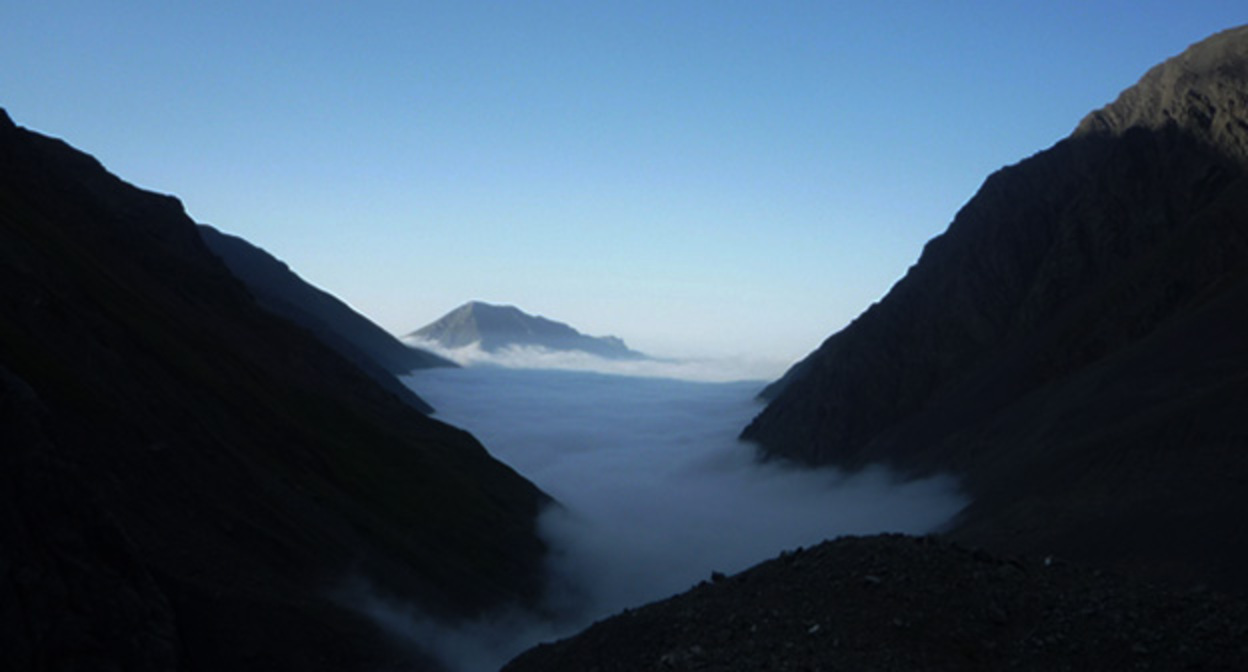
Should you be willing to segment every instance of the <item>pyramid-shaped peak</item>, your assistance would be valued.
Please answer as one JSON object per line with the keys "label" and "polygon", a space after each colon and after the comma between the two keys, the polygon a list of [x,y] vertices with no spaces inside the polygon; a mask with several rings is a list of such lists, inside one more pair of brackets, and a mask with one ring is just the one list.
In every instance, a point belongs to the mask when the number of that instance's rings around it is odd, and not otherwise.
{"label": "pyramid-shaped peak", "polygon": [[553,351],[577,351],[610,359],[628,359],[644,357],[639,353],[629,349],[621,339],[612,336],[596,337],[586,335],[565,323],[530,314],[513,305],[501,305],[475,300],[461,305],[437,320],[407,335],[410,339],[432,343],[443,348],[454,349],[476,345],[483,351],[494,352],[507,348],[532,347]]}

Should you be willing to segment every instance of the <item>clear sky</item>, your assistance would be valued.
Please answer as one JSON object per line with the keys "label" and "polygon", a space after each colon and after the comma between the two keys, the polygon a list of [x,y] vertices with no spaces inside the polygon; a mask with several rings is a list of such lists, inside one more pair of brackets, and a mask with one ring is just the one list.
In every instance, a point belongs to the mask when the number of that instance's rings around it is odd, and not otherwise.
{"label": "clear sky", "polygon": [[598,334],[618,334],[636,348],[661,354],[744,353],[793,361],[885,293],[992,171],[1046,148],[1070,132],[1084,114],[1109,102],[1153,65],[1213,32],[1248,22],[1244,0],[1220,2],[681,2],[264,1],[170,2],[44,0],[2,3],[0,18],[0,103],[20,125],[65,138],[134,184],[181,197],[193,218],[252,240],[397,334],[416,329],[470,298],[512,304]]}

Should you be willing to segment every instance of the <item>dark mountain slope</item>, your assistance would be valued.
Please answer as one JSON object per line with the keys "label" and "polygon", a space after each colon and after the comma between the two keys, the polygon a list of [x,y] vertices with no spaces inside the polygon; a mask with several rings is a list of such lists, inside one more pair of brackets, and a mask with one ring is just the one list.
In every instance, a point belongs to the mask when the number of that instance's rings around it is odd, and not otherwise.
{"label": "dark mountain slope", "polygon": [[1242,603],[1200,592],[1172,592],[1068,564],[997,557],[928,538],[880,537],[842,539],[782,555],[735,576],[704,583],[683,594],[603,620],[574,638],[530,649],[503,668],[507,672],[633,672],[641,670],[789,671],[828,670],[929,671],[1072,670],[1242,670],[1248,659],[1248,611]]}
{"label": "dark mountain slope", "polygon": [[426,351],[407,346],[335,297],[307,283],[282,262],[265,251],[238,237],[222,233],[207,225],[199,225],[199,231],[205,243],[247,287],[260,304],[279,315],[310,330],[325,343],[359,366],[385,388],[425,412],[432,412],[431,407],[394,378],[416,369],[458,365]]}
{"label": "dark mountain slope", "polygon": [[1154,69],[1110,106],[1087,117],[1069,139],[991,177],[888,295],[827,341],[766,393],[773,400],[744,433],[769,455],[855,467],[881,460],[913,473],[949,470],[961,473],[976,499],[951,534],[1006,551],[1054,552],[1154,574],[1211,580],[1225,587],[1248,590],[1248,531],[1240,520],[1248,500],[1248,415],[1238,411],[1248,399],[1248,27],[1216,35]]}
{"label": "dark mountain slope", "polygon": [[443,347],[453,349],[476,344],[485,352],[495,352],[510,347],[538,347],[554,351],[577,351],[611,359],[635,359],[645,357],[640,353],[629,349],[621,339],[612,336],[592,337],[581,333],[567,324],[528,314],[513,306],[501,306],[474,301],[459,307],[430,324],[409,334],[408,337],[435,343]]}
{"label": "dark mountain slope", "polygon": [[176,200],[135,189],[66,144],[18,128],[0,111],[0,468],[0,669],[287,669],[310,670],[397,669],[405,660],[360,617],[335,605],[331,594],[349,578],[361,577],[438,615],[465,616],[509,600],[528,600],[537,596],[543,547],[533,529],[543,493],[491,457],[470,435],[417,413],[304,330],[263,310],[206,246]]}

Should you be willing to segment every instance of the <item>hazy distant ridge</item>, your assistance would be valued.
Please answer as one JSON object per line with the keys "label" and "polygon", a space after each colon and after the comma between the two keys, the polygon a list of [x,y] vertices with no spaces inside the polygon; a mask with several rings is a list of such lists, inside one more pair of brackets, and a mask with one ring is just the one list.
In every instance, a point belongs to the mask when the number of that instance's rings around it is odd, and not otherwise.
{"label": "hazy distant ridge", "polygon": [[612,336],[595,337],[586,335],[564,323],[528,314],[513,306],[472,301],[457,308],[432,323],[408,334],[405,338],[430,342],[447,349],[456,349],[475,345],[485,352],[493,353],[509,348],[539,348],[560,352],[578,351],[609,359],[640,359],[646,357],[642,353],[629,349],[622,339]]}

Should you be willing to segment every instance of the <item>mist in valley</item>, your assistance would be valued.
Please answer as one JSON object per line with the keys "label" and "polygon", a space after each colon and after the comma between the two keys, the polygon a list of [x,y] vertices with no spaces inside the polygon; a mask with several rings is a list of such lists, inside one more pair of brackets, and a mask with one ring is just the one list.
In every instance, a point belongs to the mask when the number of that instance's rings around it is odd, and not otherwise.
{"label": "mist in valley", "polygon": [[784,358],[734,355],[700,356],[644,356],[636,358],[610,359],[575,350],[551,350],[546,348],[514,345],[494,351],[483,350],[478,344],[448,349],[433,341],[409,336],[403,339],[408,345],[432,352],[465,367],[481,366],[516,369],[536,369],[601,373],[627,377],[667,378],[680,380],[710,382],[760,381],[779,378],[792,362]]}
{"label": "mist in valley", "polygon": [[406,605],[357,589],[355,603],[397,635],[434,654],[452,670],[493,670],[535,643],[573,634],[598,618],[683,591],[716,572],[733,573],[795,547],[846,534],[932,531],[951,518],[964,504],[953,480],[941,477],[901,483],[881,468],[848,475],[833,469],[804,470],[778,462],[758,463],[753,447],[737,440],[738,433],[761,407],[754,397],[762,381],[713,382],[615,375],[585,371],[524,369],[480,364],[469,368],[418,371],[404,381],[437,409],[438,418],[473,432],[496,457],[512,466],[560,502],[541,517],[539,530],[550,546],[548,592],[539,614],[503,611],[473,623],[449,626],[432,622]]}

